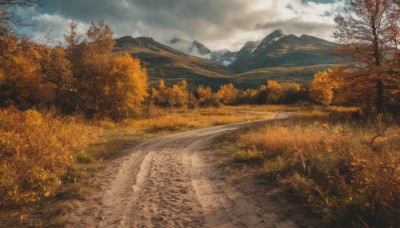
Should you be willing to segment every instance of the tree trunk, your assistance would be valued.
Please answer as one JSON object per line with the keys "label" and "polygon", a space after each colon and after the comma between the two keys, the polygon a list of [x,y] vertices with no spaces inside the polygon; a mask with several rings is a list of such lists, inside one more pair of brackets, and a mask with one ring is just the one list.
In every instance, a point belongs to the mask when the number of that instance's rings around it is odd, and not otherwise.
{"label": "tree trunk", "polygon": [[377,79],[376,84],[376,89],[377,93],[376,104],[377,112],[378,114],[382,114],[384,110],[384,103],[383,99],[384,89],[382,79]]}

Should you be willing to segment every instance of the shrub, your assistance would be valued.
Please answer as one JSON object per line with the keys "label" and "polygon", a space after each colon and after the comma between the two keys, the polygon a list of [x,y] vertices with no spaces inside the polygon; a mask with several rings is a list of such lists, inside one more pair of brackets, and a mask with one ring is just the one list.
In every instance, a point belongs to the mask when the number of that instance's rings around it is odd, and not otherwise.
{"label": "shrub", "polygon": [[78,123],[72,118],[66,119],[54,118],[49,114],[42,114],[33,110],[28,110],[23,112],[13,109],[7,109],[5,110],[0,110],[0,203],[5,204],[16,204],[35,201],[41,198],[53,194],[58,185],[61,183],[61,178],[65,173],[66,169],[75,159],[76,152],[95,140],[102,132],[98,128],[90,127]]}
{"label": "shrub", "polygon": [[237,90],[231,82],[230,84],[222,85],[216,95],[220,101],[224,104],[229,104],[231,105],[236,104],[238,95],[238,88]]}
{"label": "shrub", "polygon": [[218,97],[212,91],[210,87],[207,87],[199,86],[196,91],[198,98],[199,105],[202,107],[220,107],[220,103]]}
{"label": "shrub", "polygon": [[306,201],[316,213],[321,213],[327,222],[336,222],[345,226],[353,224],[361,225],[365,223],[371,226],[380,227],[396,227],[400,225],[400,157],[398,150],[400,143],[400,130],[397,126],[386,129],[385,137],[381,137],[371,143],[374,133],[373,128],[359,126],[354,123],[350,124],[334,123],[302,120],[283,122],[269,125],[260,129],[251,131],[239,137],[238,144],[239,150],[234,156],[240,155],[245,158],[249,156],[247,150],[261,151],[262,157],[258,158],[263,164],[263,173],[270,177],[283,178],[282,182],[290,185],[295,191],[298,196]]}

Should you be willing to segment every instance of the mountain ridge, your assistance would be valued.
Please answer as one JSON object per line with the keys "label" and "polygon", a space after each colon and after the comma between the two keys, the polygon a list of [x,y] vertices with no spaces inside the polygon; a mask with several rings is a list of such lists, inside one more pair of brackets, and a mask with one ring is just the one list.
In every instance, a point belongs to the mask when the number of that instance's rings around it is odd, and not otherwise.
{"label": "mountain ridge", "polygon": [[[339,63],[330,55],[331,51],[336,48],[336,44],[319,38],[307,35],[296,36],[292,34],[287,35],[281,30],[276,30],[258,41],[247,41],[239,51],[234,52],[224,49],[213,51],[198,41],[191,42],[177,38],[168,41],[168,45],[162,44],[149,37],[142,37],[134,38],[130,36],[126,36],[116,39],[115,52],[126,52],[141,59],[148,69],[150,81],[155,81],[161,79],[174,82],[184,79],[195,85],[219,85],[230,82],[255,86],[265,83],[267,79],[292,80],[300,81],[303,77],[304,81],[312,79],[313,71],[323,70],[329,67],[333,67]],[[294,72],[299,75],[295,77]],[[247,83],[246,79],[252,82]]]}
{"label": "mountain ridge", "polygon": [[139,58],[146,67],[149,75],[149,80],[152,84],[161,79],[174,83],[184,79],[193,84],[197,85],[201,84],[208,85],[212,85],[218,83],[218,81],[225,82],[234,73],[228,68],[217,64],[209,60],[186,54],[168,46],[162,44],[149,37],[142,37],[134,38],[130,36],[126,36],[116,39],[116,44],[113,49],[114,53],[128,53],[135,57]]}

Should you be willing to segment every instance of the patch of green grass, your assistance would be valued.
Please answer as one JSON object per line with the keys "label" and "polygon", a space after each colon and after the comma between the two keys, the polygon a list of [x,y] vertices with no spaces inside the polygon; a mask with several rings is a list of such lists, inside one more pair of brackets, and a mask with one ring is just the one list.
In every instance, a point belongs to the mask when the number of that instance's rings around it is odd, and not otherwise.
{"label": "patch of green grass", "polygon": [[262,174],[268,177],[270,177],[279,178],[281,174],[286,172],[286,171],[290,165],[290,162],[286,159],[279,156],[269,160],[264,161],[262,170]]}
{"label": "patch of green grass", "polygon": [[254,150],[239,150],[235,152],[234,156],[235,160],[242,162],[259,162],[263,160],[264,158],[264,154],[262,151]]}

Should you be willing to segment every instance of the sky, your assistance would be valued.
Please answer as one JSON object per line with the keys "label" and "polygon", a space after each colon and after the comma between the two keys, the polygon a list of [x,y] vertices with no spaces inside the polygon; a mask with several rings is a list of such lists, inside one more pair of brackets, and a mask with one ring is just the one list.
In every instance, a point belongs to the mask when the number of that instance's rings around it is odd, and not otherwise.
{"label": "sky", "polygon": [[86,31],[91,22],[102,20],[111,27],[116,38],[127,35],[135,37],[144,36],[150,37],[162,43],[166,43],[173,38],[177,38],[191,41],[196,40],[204,44],[212,50],[227,49],[234,51],[239,49],[248,41],[260,40],[274,30],[281,29],[287,34],[301,35],[305,34],[315,36],[332,41],[333,20],[335,13],[341,10],[343,5],[342,0],[42,0],[43,6],[35,11],[25,12],[20,12],[24,17],[33,22],[33,26],[29,30],[29,36],[39,41],[43,40],[44,35],[49,33],[54,41],[61,41],[64,34],[68,32],[68,26],[71,21],[77,22],[81,31]]}

